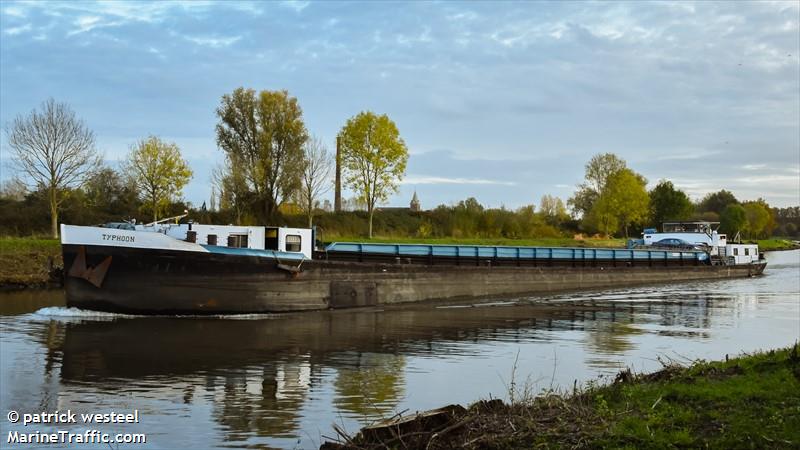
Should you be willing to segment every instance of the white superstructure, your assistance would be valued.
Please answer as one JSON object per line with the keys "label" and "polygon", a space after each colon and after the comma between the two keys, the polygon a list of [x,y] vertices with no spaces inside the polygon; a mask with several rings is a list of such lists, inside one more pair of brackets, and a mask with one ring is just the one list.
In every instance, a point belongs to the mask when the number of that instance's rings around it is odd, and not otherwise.
{"label": "white superstructure", "polygon": [[724,234],[718,234],[716,227],[720,224],[715,222],[667,222],[662,225],[662,232],[659,232],[655,229],[646,229],[643,235],[644,245],[652,245],[665,239],[679,239],[687,242],[692,245],[701,245],[710,247],[712,250],[712,255],[716,255],[716,249],[727,246],[727,236]]}
{"label": "white superstructure", "polygon": [[698,248],[706,249],[709,255],[726,264],[748,264],[758,262],[760,258],[758,246],[754,244],[728,243],[727,235],[718,233],[719,222],[664,222],[660,233],[657,229],[644,229],[642,242],[646,246],[657,246],[666,239],[678,239]]}
{"label": "white superstructure", "polygon": [[175,250],[205,252],[209,251],[210,246],[224,248],[242,248],[257,250],[269,250],[297,254],[309,259],[313,257],[314,237],[311,229],[276,227],[198,224],[194,223],[173,224],[161,223],[143,225],[127,223],[114,223],[99,227],[85,227],[62,225],[62,243],[70,244],[75,243],[94,245],[111,245],[135,248],[170,249]]}

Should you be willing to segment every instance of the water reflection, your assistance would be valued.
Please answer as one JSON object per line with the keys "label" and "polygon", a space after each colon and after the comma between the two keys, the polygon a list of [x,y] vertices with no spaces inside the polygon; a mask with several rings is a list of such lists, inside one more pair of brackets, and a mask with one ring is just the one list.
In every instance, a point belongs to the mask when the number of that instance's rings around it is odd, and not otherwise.
{"label": "water reflection", "polygon": [[[631,364],[640,369],[652,368],[660,354],[707,358],[759,348],[786,345],[800,338],[798,296],[800,289],[800,251],[770,266],[767,276],[761,278],[692,283],[513,300],[491,304],[412,307],[384,310],[339,311],[230,319],[211,318],[125,317],[71,312],[62,307],[31,312],[19,298],[0,298],[0,370],[0,408],[28,411],[103,407],[107,410],[137,407],[146,414],[150,446],[165,448],[188,445],[174,436],[190,434],[197,439],[195,446],[315,447],[334,421],[354,430],[359,424],[406,409],[418,410],[455,402],[466,403],[488,395],[502,393],[511,367],[518,357],[518,374],[559,386],[571,386],[574,380],[587,380]],[[56,296],[49,302],[58,306],[61,299]]]}
{"label": "water reflection", "polygon": [[404,360],[402,356],[392,354],[362,353],[350,354],[351,364],[338,370],[334,386],[336,396],[334,403],[339,409],[366,418],[385,415],[396,408],[398,400],[403,396],[403,376]]}

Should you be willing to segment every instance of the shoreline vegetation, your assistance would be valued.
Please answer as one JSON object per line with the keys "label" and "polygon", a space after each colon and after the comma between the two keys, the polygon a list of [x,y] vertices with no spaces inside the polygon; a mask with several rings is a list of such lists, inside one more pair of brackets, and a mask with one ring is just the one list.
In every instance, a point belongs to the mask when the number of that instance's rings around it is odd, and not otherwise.
{"label": "shoreline vegetation", "polygon": [[0,290],[13,290],[31,288],[43,288],[54,287],[60,284],[54,279],[53,274],[63,267],[60,242],[52,238],[22,237],[0,237]]}
{"label": "shoreline vegetation", "polygon": [[467,408],[455,405],[405,416],[391,418],[363,428],[353,436],[335,424],[336,437],[322,436],[328,440],[319,447],[326,450],[360,450],[406,448],[435,449],[458,448],[472,449],[587,448],[795,448],[800,444],[800,352],[797,343],[792,347],[747,354],[717,362],[696,361],[688,367],[659,359],[664,368],[653,373],[636,374],[624,369],[607,385],[592,383],[565,393],[548,390],[534,396],[527,384],[520,387],[512,381],[509,388],[509,403],[498,399],[480,400]]}
{"label": "shoreline vegetation", "polygon": [[[14,290],[30,288],[58,287],[60,272],[63,266],[59,240],[37,237],[0,237],[0,290]],[[516,239],[498,238],[423,238],[378,236],[371,239],[351,236],[339,236],[328,240],[342,242],[402,243],[415,243],[449,245],[492,245],[597,248],[608,247],[617,248],[624,247],[625,239],[584,238],[586,239],[562,238]],[[758,244],[761,251],[791,250],[800,248],[798,241],[775,238],[755,241],[750,241]]]}

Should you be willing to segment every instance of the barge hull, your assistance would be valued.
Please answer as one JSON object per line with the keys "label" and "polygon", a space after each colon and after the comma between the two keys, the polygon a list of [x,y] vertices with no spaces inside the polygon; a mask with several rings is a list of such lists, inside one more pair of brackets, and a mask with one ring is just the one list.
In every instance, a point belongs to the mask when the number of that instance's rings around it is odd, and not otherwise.
{"label": "barge hull", "polygon": [[296,272],[274,259],[255,256],[129,248],[111,246],[63,244],[67,306],[96,310],[136,314],[213,314],[286,312],[386,305],[433,300],[449,300],[521,295],[708,279],[719,279],[760,275],[766,263],[733,266],[691,265],[621,265],[611,261],[597,261],[590,265],[567,266],[550,264],[505,265],[479,264],[467,266],[432,260],[429,264],[380,261],[362,262],[331,259],[303,261]]}

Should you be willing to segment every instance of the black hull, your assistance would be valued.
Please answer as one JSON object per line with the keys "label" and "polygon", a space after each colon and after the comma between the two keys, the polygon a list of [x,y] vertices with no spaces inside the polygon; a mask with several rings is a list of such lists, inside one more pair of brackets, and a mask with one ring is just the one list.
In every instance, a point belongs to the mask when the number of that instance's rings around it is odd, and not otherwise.
{"label": "black hull", "polygon": [[406,261],[392,260],[367,262],[326,260],[304,261],[299,272],[291,271],[274,259],[254,256],[101,246],[65,245],[63,249],[67,306],[85,309],[135,314],[188,314],[193,315],[286,312],[383,305],[432,300],[519,295],[570,290],[589,289],[702,279],[716,279],[760,275],[766,263],[742,266],[679,265],[661,266],[632,266],[610,262],[599,262],[591,265],[549,266],[535,263],[503,266],[496,263],[465,265],[450,261]]}

